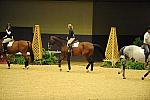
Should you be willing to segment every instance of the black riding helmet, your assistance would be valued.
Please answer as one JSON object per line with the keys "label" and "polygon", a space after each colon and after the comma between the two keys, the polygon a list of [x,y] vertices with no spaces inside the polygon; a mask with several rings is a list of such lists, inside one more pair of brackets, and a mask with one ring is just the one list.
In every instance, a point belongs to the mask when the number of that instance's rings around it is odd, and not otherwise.
{"label": "black riding helmet", "polygon": [[147,30],[150,30],[150,26],[147,26]]}

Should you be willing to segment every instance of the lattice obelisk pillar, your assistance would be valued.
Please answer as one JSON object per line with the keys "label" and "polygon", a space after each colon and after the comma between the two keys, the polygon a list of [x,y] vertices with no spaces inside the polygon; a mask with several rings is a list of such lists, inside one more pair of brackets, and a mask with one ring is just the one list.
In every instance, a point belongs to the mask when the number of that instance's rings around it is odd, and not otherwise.
{"label": "lattice obelisk pillar", "polygon": [[42,59],[43,54],[42,47],[42,43],[41,38],[40,29],[39,25],[35,25],[34,34],[32,43],[32,47],[35,59],[35,60],[39,60]]}
{"label": "lattice obelisk pillar", "polygon": [[119,58],[118,45],[116,31],[116,27],[111,27],[111,29],[108,41],[105,53],[105,58],[106,56],[105,61],[111,61],[112,62],[112,66],[114,66],[116,62],[117,62]]}

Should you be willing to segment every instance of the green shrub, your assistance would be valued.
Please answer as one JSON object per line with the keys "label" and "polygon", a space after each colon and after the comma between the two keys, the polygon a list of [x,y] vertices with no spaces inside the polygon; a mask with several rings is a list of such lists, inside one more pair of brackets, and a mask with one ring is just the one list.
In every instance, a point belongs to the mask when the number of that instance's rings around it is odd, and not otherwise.
{"label": "green shrub", "polygon": [[140,46],[144,43],[143,42],[140,38],[141,37],[139,37],[135,38],[135,40],[133,42],[134,45]]}
{"label": "green shrub", "polygon": [[43,51],[43,58],[40,60],[33,61],[35,62],[32,64],[41,65],[45,65],[58,64],[59,55],[57,54],[52,53],[49,51]]}
{"label": "green shrub", "polygon": [[[145,69],[144,66],[144,64],[142,63],[131,60],[129,61],[128,61],[126,65],[126,69],[132,69],[141,70]],[[111,68],[112,68],[112,63],[109,61],[104,61],[102,67]],[[125,59],[120,60],[122,61],[117,62],[115,68],[120,68],[123,66],[121,65],[125,63]]]}
{"label": "green shrub", "polygon": [[145,64],[134,61],[131,60],[127,63],[126,68],[130,69],[134,69],[141,70],[145,69],[144,66],[144,65]]}
{"label": "green shrub", "polygon": [[102,67],[111,68],[112,68],[112,62],[110,61],[104,61],[102,65]]}
{"label": "green shrub", "polygon": [[47,65],[53,64],[57,64],[58,62],[58,56],[60,55],[52,53],[49,51],[45,51],[43,55],[42,65],[43,64],[47,64],[45,65],[49,64]]}
{"label": "green shrub", "polygon": [[[49,51],[45,51],[44,49],[43,54],[43,59],[39,60],[35,60],[32,64],[41,65],[47,65],[54,64],[58,64],[59,55],[57,54],[52,53]],[[11,55],[10,54],[9,59],[12,65],[13,64],[19,64],[23,65],[25,61],[24,57],[21,55]]]}
{"label": "green shrub", "polygon": [[24,57],[21,55],[10,55],[9,58],[11,64],[18,64],[23,65],[25,61]]}

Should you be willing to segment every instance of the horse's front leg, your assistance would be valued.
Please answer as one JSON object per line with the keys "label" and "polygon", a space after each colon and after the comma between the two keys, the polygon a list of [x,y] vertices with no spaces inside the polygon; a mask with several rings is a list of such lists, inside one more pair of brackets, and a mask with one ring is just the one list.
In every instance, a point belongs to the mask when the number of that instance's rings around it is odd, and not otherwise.
{"label": "horse's front leg", "polygon": [[67,73],[68,72],[71,70],[70,60],[71,52],[68,52],[67,55],[68,69]]}
{"label": "horse's front leg", "polygon": [[123,79],[126,79],[125,74],[125,64],[123,64],[123,75],[122,73]]}
{"label": "horse's front leg", "polygon": [[120,74],[122,73],[123,79],[126,79],[125,74],[125,68],[127,61],[127,59],[120,59],[122,67],[120,72],[117,73]]}
{"label": "horse's front leg", "polygon": [[61,60],[59,58],[58,65],[60,72],[62,71],[61,64]]}
{"label": "horse's front leg", "polygon": [[6,54],[3,55],[3,56],[6,61],[8,65],[8,69],[10,69],[10,62]]}
{"label": "horse's front leg", "polygon": [[65,58],[63,51],[59,56],[58,65],[60,72],[62,71],[61,65],[61,61]]}
{"label": "horse's front leg", "polygon": [[89,70],[88,69],[91,64],[89,62],[86,68],[86,71],[88,74]]}

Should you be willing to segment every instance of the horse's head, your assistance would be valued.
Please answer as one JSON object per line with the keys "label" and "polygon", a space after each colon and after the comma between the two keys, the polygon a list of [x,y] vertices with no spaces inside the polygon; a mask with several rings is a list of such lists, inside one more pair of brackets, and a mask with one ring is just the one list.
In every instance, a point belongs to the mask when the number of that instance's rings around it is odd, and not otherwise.
{"label": "horse's head", "polygon": [[48,41],[49,45],[54,45],[56,41],[55,38],[55,36],[51,36]]}
{"label": "horse's head", "polygon": [[60,48],[65,45],[66,45],[66,41],[67,43],[66,39],[60,38],[62,37],[50,36],[49,41],[48,39],[49,48],[50,48],[54,45],[56,45]]}

